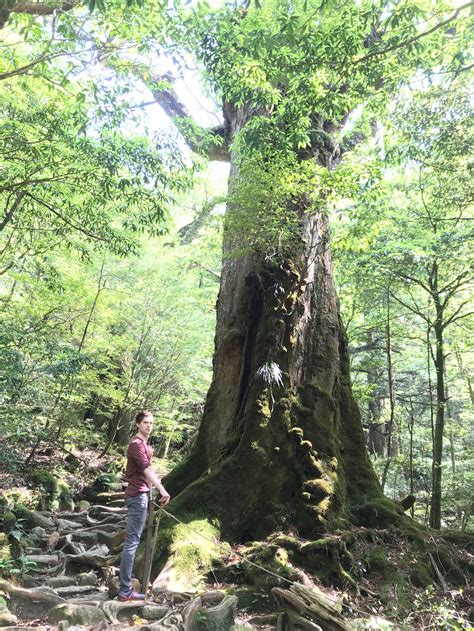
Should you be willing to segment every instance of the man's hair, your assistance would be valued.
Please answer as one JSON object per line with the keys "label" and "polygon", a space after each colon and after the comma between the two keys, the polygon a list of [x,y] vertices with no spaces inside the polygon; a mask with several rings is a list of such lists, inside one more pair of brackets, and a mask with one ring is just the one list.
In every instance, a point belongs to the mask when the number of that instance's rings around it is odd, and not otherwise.
{"label": "man's hair", "polygon": [[152,412],[145,410],[138,413],[135,418],[135,423],[138,424],[142,422],[144,418],[149,416],[153,416]]}

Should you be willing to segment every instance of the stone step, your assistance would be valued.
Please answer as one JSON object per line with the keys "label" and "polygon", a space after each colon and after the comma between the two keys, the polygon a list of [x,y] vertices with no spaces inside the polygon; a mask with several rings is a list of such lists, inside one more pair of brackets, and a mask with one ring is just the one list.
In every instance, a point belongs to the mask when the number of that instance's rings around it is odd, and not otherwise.
{"label": "stone step", "polygon": [[127,510],[126,508],[111,507],[104,505],[97,505],[90,508],[89,514],[89,518],[91,517],[97,519],[97,517],[104,516],[102,517],[108,516],[112,514],[116,515],[119,514],[126,514]]}
{"label": "stone step", "polygon": [[26,555],[41,555],[44,553],[44,549],[39,547],[27,547],[25,551],[26,553]]}
{"label": "stone step", "polygon": [[62,519],[63,519],[75,521],[86,522],[85,521],[87,517],[87,511],[83,511],[85,512],[61,512],[57,515]]}
{"label": "stone step", "polygon": [[60,562],[59,554],[34,554],[32,555],[28,555],[25,557],[28,562],[35,563],[38,565],[44,565],[49,566],[57,564]]}
{"label": "stone step", "polygon": [[[40,626],[30,627],[32,626],[25,627],[27,626],[3,626],[1,627],[2,631],[25,631],[25,629],[33,629],[36,631],[49,631],[47,630],[51,628],[50,627]],[[68,631],[70,631],[72,627],[68,627]]]}
{"label": "stone step", "polygon": [[121,507],[125,505],[124,499],[114,499],[116,500],[111,500],[108,504],[108,506],[113,507]]}
{"label": "stone step", "polygon": [[107,591],[101,592],[97,591],[92,594],[85,594],[74,597],[68,598],[67,601],[74,604],[80,604],[84,603],[89,604],[100,603],[104,602],[109,601],[110,597]]}
{"label": "stone step", "polygon": [[68,520],[59,518],[57,522],[58,526],[58,528],[61,532],[74,530],[83,528],[83,523],[76,521]]}
{"label": "stone step", "polygon": [[78,531],[71,532],[72,537],[75,542],[80,542],[89,545],[93,545],[97,543],[97,532],[93,530],[89,531],[82,530]]}
{"label": "stone step", "polygon": [[47,578],[44,582],[45,585],[51,587],[57,591],[58,588],[70,586],[77,584],[77,579],[72,576],[59,576],[55,577],[51,577]]}
{"label": "stone step", "polygon": [[55,591],[63,598],[67,598],[71,596],[76,596],[82,594],[89,594],[96,591],[95,585],[68,585],[70,586],[54,587]]}

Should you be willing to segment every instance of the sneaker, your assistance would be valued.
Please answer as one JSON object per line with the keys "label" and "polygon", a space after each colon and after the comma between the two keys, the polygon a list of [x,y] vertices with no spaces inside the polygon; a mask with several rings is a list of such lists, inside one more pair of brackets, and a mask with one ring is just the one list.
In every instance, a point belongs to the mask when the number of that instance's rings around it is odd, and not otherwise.
{"label": "sneaker", "polygon": [[129,594],[125,595],[118,594],[118,601],[122,602],[126,602],[139,601],[145,600],[145,595],[134,591],[131,591]]}

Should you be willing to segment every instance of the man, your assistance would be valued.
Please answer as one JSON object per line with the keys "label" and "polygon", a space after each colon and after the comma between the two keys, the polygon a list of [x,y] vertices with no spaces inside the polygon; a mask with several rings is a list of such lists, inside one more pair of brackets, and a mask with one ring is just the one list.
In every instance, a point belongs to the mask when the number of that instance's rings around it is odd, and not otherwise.
{"label": "man", "polygon": [[151,467],[152,449],[148,443],[153,427],[153,415],[146,410],[137,414],[135,421],[137,428],[137,433],[128,446],[125,479],[128,483],[126,491],[127,521],[127,531],[120,566],[120,585],[118,600],[122,602],[143,600],[145,596],[132,590],[131,585],[131,577],[134,560],[146,519],[149,495],[149,491],[152,485],[156,487],[161,494],[160,503],[165,506],[170,500],[170,496],[161,483],[161,481]]}

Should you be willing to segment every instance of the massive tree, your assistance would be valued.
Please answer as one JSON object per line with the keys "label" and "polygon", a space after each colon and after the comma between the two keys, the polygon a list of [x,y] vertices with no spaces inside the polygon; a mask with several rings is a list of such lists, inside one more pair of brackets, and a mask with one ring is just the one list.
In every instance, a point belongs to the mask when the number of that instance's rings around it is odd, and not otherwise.
{"label": "massive tree", "polygon": [[[264,536],[278,526],[293,525],[308,536],[348,518],[363,523],[388,524],[395,514],[381,489],[367,457],[359,413],[351,391],[347,344],[340,318],[333,276],[322,172],[335,166],[341,153],[341,131],[354,107],[380,93],[383,98],[409,78],[426,58],[439,66],[463,63],[452,51],[463,30],[458,21],[461,9],[432,14],[407,1],[397,5],[348,2],[341,8],[330,2],[271,2],[212,12],[201,8],[183,17],[177,31],[198,56],[223,104],[223,136],[231,158],[229,197],[223,252],[223,265],[218,303],[213,376],[200,429],[189,457],[166,478],[178,512],[217,518],[222,534],[241,540]],[[178,116],[184,115],[170,91],[155,96]]]}

